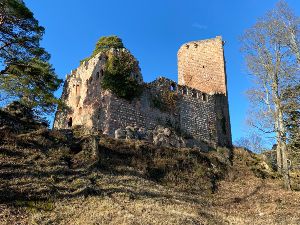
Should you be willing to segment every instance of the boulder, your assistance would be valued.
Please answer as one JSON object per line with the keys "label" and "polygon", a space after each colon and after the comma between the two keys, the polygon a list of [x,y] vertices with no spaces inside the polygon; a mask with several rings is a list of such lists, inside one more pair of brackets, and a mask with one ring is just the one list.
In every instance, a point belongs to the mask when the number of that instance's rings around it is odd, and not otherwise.
{"label": "boulder", "polygon": [[157,133],[164,133],[164,127],[160,125],[156,126],[155,130],[156,130]]}
{"label": "boulder", "polygon": [[125,139],[126,137],[126,131],[124,129],[120,128],[116,130],[115,131],[115,138],[118,139]]}
{"label": "boulder", "polygon": [[128,126],[125,128],[126,132],[126,139],[130,140],[131,139],[135,139],[136,138],[135,131],[134,127],[130,126]]}
{"label": "boulder", "polygon": [[171,130],[168,128],[164,128],[163,132],[165,136],[169,137],[171,134]]}
{"label": "boulder", "polygon": [[160,125],[156,126],[154,130],[148,130],[142,127],[132,126],[127,126],[125,129],[121,128],[115,130],[115,138],[118,139],[125,139],[129,140],[133,139],[138,140],[145,140],[150,142],[157,146],[168,147],[182,148],[187,147],[195,147],[196,144],[193,139],[189,140],[187,140],[182,137],[177,135],[172,129]]}

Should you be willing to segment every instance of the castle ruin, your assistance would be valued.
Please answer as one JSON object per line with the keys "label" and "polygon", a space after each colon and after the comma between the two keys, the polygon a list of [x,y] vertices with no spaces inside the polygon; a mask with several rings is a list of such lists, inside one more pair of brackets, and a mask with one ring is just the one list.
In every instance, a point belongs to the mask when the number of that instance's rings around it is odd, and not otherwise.
{"label": "castle ruin", "polygon": [[[72,126],[79,125],[89,128],[100,130],[106,135],[114,136],[116,130],[128,126],[135,126],[142,127],[148,130],[152,130],[159,125],[171,127],[198,141],[209,143],[216,146],[232,146],[226,77],[226,72],[222,38],[218,36],[212,39],[190,42],[183,45],[178,52],[178,84],[171,80],[161,77],[150,83],[143,83],[141,74],[138,67],[134,76],[143,86],[143,91],[140,97],[130,101],[117,97],[109,91],[101,89],[101,81],[105,69],[105,65],[107,58],[102,52],[98,54],[84,63],[67,75],[63,90],[62,99],[68,107],[68,110],[58,110],[55,117],[54,126],[55,129],[67,129]],[[171,105],[163,108],[155,101],[165,94],[175,96]],[[111,54],[118,54],[118,51],[125,51],[118,49],[110,49]]]}

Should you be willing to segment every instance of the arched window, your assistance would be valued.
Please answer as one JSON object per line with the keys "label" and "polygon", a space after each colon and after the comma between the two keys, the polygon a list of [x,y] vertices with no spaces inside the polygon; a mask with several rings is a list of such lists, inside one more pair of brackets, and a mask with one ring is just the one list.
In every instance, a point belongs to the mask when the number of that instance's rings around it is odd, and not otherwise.
{"label": "arched window", "polygon": [[185,86],[182,90],[182,94],[185,95],[187,95],[187,90]]}
{"label": "arched window", "polygon": [[79,115],[83,114],[82,113],[82,107],[80,107],[79,110]]}

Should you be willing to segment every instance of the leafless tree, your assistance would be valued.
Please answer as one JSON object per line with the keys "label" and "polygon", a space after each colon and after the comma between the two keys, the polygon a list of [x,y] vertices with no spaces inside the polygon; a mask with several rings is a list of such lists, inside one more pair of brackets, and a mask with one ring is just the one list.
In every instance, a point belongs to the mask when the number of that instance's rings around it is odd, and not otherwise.
{"label": "leafless tree", "polygon": [[242,43],[242,48],[249,71],[253,79],[254,87],[248,93],[253,104],[253,111],[255,120],[252,120],[252,125],[265,132],[270,134],[274,133],[276,137],[277,147],[277,166],[278,172],[282,174],[284,178],[286,188],[290,190],[287,142],[287,130],[285,120],[287,113],[287,108],[286,106],[290,99],[285,93],[288,88],[292,89],[299,84],[300,43],[299,39],[300,35],[300,19],[292,11],[284,1],[280,1],[274,10],[269,11],[266,15],[258,20],[254,26],[245,31],[241,39]]}
{"label": "leafless tree", "polygon": [[247,135],[236,140],[235,141],[234,145],[238,147],[243,147],[253,152],[258,153],[262,153],[265,149],[265,141],[259,132],[251,132],[247,134]]}

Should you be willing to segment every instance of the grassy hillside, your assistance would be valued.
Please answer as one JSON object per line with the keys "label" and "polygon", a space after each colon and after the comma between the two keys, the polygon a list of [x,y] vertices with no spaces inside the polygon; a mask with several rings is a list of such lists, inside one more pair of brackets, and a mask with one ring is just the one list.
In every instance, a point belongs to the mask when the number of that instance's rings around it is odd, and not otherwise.
{"label": "grassy hillside", "polygon": [[5,128],[0,130],[0,224],[300,224],[300,194],[296,192],[287,192],[282,189],[280,179],[259,156],[242,149],[236,149],[230,150],[223,148],[208,152],[202,152],[196,149],[159,148],[144,142],[135,141],[120,141],[95,133],[91,134],[79,129],[71,131],[51,131],[44,129],[18,134]]}

